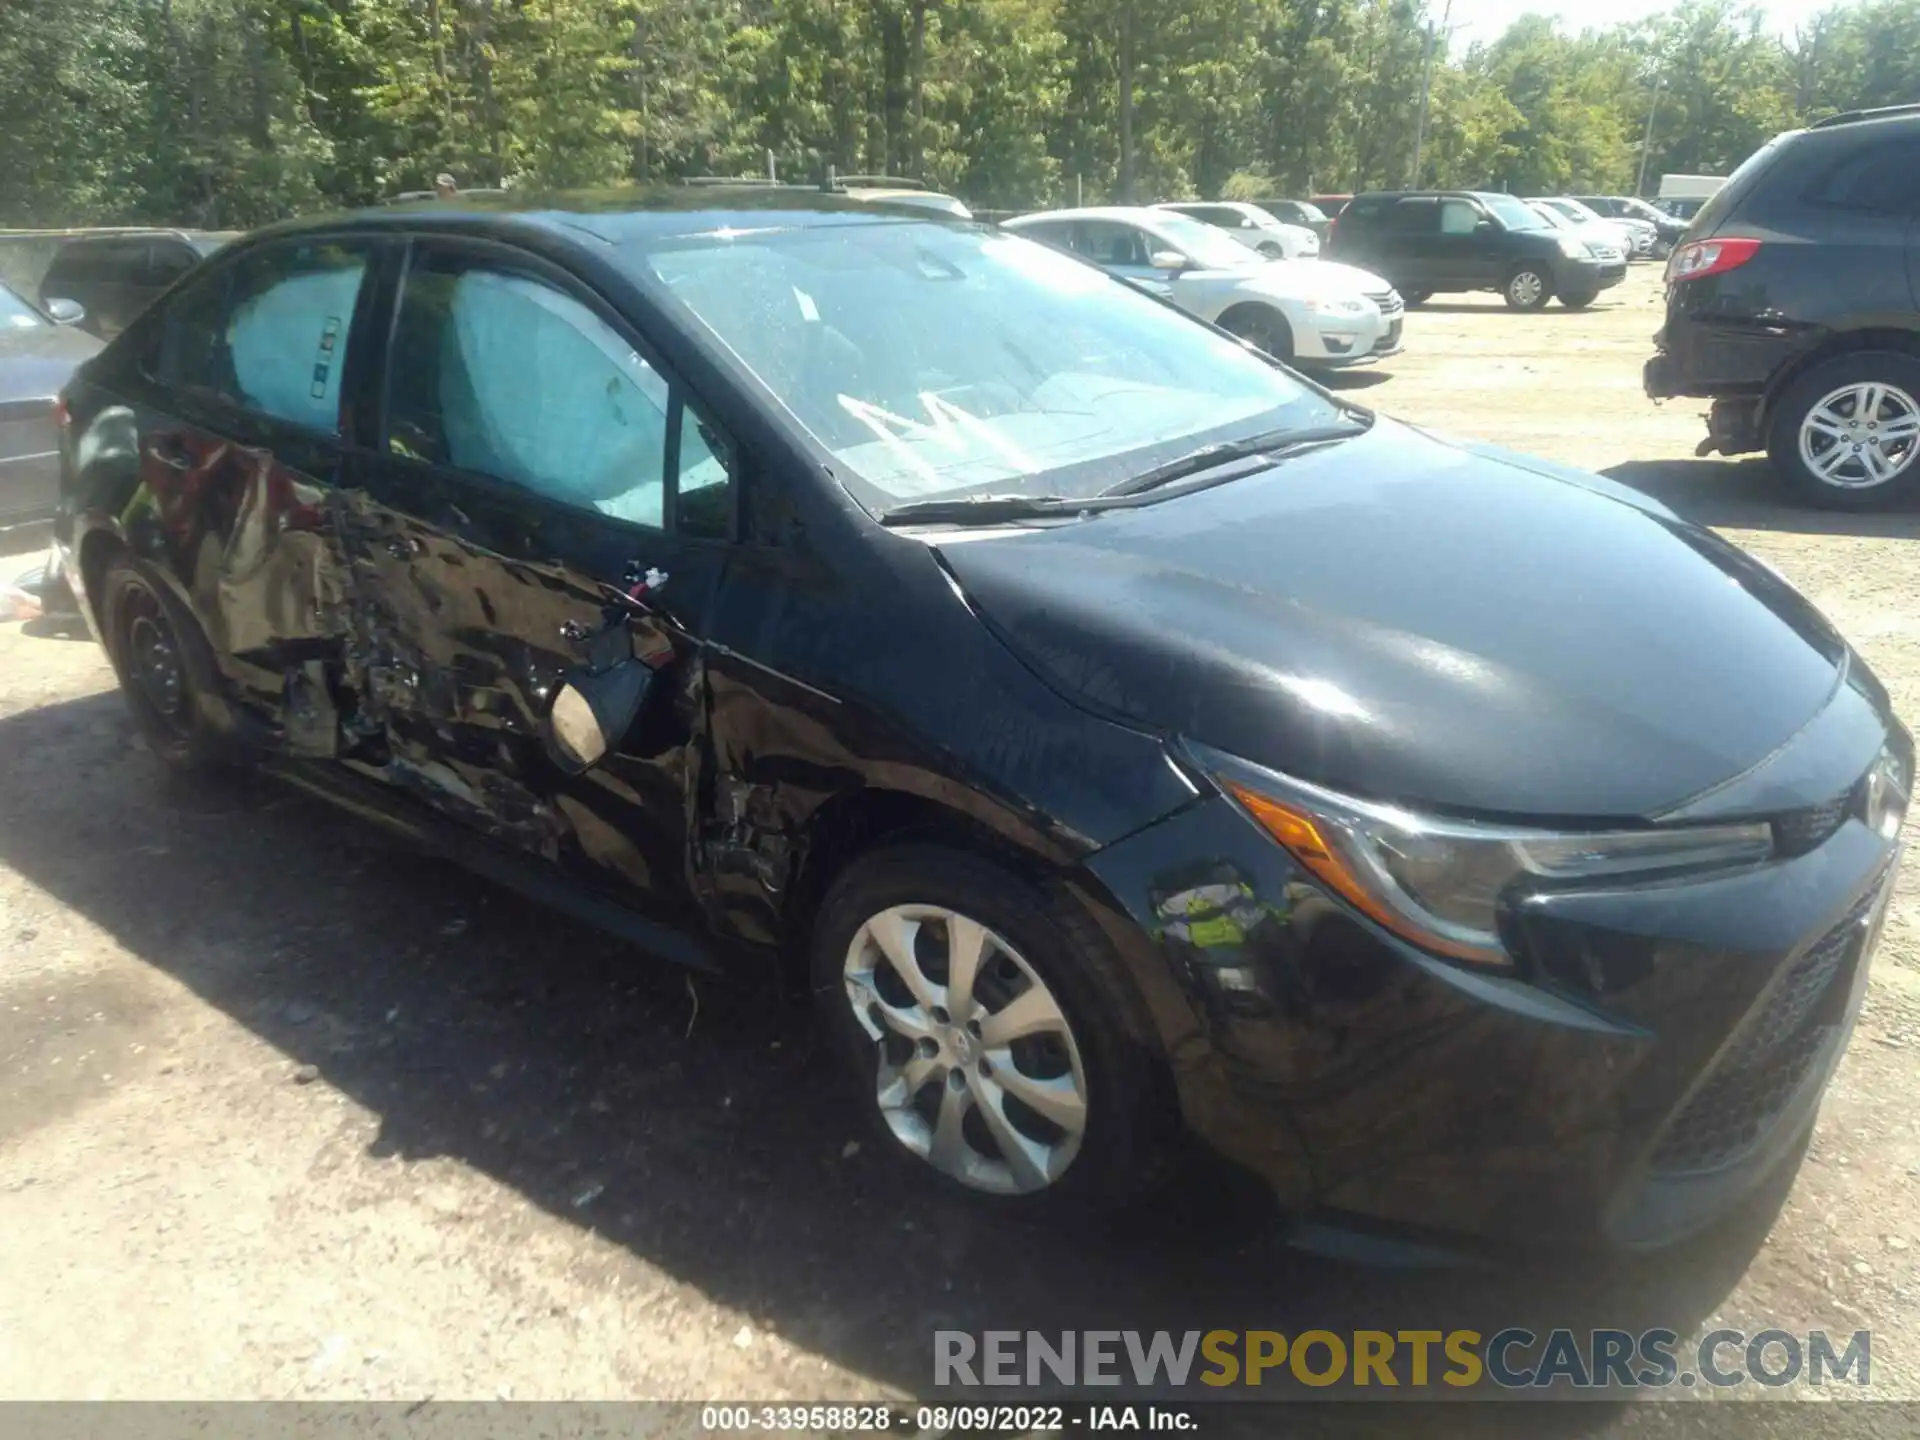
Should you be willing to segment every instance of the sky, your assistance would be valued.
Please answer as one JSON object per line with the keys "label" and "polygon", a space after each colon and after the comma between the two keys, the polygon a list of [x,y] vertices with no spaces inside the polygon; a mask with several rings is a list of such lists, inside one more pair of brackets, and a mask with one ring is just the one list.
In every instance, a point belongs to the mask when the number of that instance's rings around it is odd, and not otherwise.
{"label": "sky", "polygon": [[[1453,53],[1460,56],[1472,42],[1494,40],[1507,26],[1524,14],[1534,13],[1555,16],[1566,30],[1628,22],[1673,8],[1673,0],[1531,0],[1453,0],[1448,26],[1453,30]],[[1833,5],[1836,0],[1762,0],[1762,5],[1781,34],[1790,34],[1797,24]],[[1436,16],[1445,9],[1449,0],[1429,0]]]}

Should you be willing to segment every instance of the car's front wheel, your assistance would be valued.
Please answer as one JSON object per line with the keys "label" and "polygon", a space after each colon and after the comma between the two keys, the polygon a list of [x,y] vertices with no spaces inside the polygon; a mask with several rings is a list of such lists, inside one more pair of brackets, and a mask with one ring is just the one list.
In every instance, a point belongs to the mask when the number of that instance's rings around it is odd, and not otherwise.
{"label": "car's front wheel", "polygon": [[1278,360],[1291,361],[1294,355],[1293,335],[1286,318],[1265,305],[1241,305],[1228,310],[1218,321],[1220,327]]}
{"label": "car's front wheel", "polygon": [[1502,292],[1508,306],[1513,309],[1530,311],[1542,309],[1552,296],[1551,278],[1542,270],[1529,264],[1518,268],[1509,275]]}
{"label": "car's front wheel", "polygon": [[1797,498],[1825,509],[1864,510],[1888,504],[1920,485],[1920,359],[1895,351],[1862,351],[1821,363],[1787,387],[1773,407],[1768,429],[1768,454],[1776,470]]}
{"label": "car's front wheel", "polygon": [[1416,308],[1424,305],[1432,299],[1433,291],[1420,289],[1402,290],[1402,298],[1406,308]]}
{"label": "car's front wheel", "polygon": [[1599,291],[1580,289],[1564,293],[1559,297],[1564,308],[1578,310],[1591,306],[1597,298]]}
{"label": "car's front wheel", "polygon": [[920,1172],[995,1207],[1097,1212],[1116,1209],[1141,1194],[1156,1177],[1160,1133],[1147,1060],[1133,1041],[1099,933],[1066,897],[1054,897],[971,855],[935,846],[905,845],[860,858],[831,886],[813,932],[812,978],[820,1014],[890,1148]]}

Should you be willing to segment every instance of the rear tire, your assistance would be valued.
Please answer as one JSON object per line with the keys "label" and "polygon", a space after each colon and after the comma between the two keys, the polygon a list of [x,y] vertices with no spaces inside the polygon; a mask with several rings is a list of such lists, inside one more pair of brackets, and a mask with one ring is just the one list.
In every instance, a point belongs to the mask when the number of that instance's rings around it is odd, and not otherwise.
{"label": "rear tire", "polygon": [[101,628],[128,707],[148,747],[168,766],[181,772],[204,772],[218,767],[224,752],[206,718],[204,699],[211,691],[217,672],[210,647],[190,613],[164,586],[129,556],[122,555],[109,562],[100,583]]}
{"label": "rear tire", "polygon": [[1899,351],[1867,350],[1843,355],[1817,365],[1786,387],[1772,407],[1767,429],[1767,450],[1774,468],[1794,497],[1810,505],[1833,510],[1864,511],[1893,503],[1920,488],[1920,359]]}
{"label": "rear tire", "polygon": [[1525,311],[1537,311],[1545,306],[1553,293],[1551,278],[1537,266],[1522,265],[1509,274],[1502,290],[1503,297],[1510,308]]}
{"label": "rear tire", "polygon": [[1264,305],[1241,305],[1227,311],[1218,321],[1220,327],[1277,360],[1290,363],[1294,357],[1294,344],[1291,328],[1285,317],[1277,311]]}
{"label": "rear tire", "polygon": [[[886,1149],[927,1181],[993,1212],[1091,1216],[1125,1210],[1159,1180],[1169,1131],[1152,1060],[1135,1038],[1119,988],[1125,982],[1097,929],[1066,896],[1050,894],[969,853],[912,843],[874,852],[855,861],[828,890],[814,926],[810,969],[817,1013]],[[973,955],[973,974],[963,980],[954,957]],[[894,954],[919,973],[909,979]]]}

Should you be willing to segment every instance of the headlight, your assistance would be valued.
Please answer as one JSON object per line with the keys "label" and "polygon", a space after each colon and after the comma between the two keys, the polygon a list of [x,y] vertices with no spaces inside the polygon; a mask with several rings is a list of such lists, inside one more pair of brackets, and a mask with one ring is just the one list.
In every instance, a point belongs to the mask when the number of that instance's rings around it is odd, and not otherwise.
{"label": "headlight", "polygon": [[1866,777],[1862,796],[1861,817],[1866,825],[1888,841],[1897,838],[1903,825],[1911,790],[1911,779],[1901,758],[1889,748],[1883,750]]}
{"label": "headlight", "polygon": [[1557,237],[1560,250],[1567,258],[1578,259],[1589,258],[1590,254],[1587,246],[1574,235],[1563,233]]}
{"label": "headlight", "polygon": [[1305,302],[1305,307],[1311,314],[1339,316],[1355,316],[1364,314],[1368,307],[1368,301],[1352,298],[1340,299],[1310,299]]}
{"label": "headlight", "polygon": [[1395,806],[1348,797],[1265,771],[1256,782],[1233,774],[1218,777],[1248,814],[1315,876],[1368,917],[1427,951],[1461,960],[1506,967],[1513,962],[1498,933],[1498,911],[1533,883],[1546,887],[1582,880],[1617,880],[1758,863],[1773,854],[1772,830],[1766,822],[1573,833],[1495,826],[1421,815]]}

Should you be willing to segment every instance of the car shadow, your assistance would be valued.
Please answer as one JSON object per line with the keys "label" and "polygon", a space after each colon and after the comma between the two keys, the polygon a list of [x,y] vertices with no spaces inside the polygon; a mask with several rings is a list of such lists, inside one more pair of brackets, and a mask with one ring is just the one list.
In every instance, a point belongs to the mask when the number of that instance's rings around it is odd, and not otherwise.
{"label": "car shadow", "polygon": [[1626,302],[1601,298],[1588,306],[1572,310],[1553,301],[1537,310],[1519,310],[1507,305],[1495,295],[1480,303],[1429,301],[1407,308],[1410,315],[1432,314],[1467,315],[1508,314],[1517,319],[1536,319],[1555,316],[1570,318],[1620,307]]}
{"label": "car shadow", "polygon": [[1364,392],[1385,383],[1393,378],[1390,371],[1377,368],[1350,369],[1321,372],[1307,372],[1310,378],[1328,390],[1338,392]]}
{"label": "car shadow", "polygon": [[1809,534],[1850,535],[1873,538],[1920,538],[1920,508],[1910,505],[1865,512],[1824,511],[1798,504],[1785,494],[1765,457],[1732,459],[1686,459],[1621,462],[1599,472],[1635,489],[1697,523],[1716,527]]}
{"label": "car shadow", "polygon": [[[825,1056],[806,1009],[762,991],[701,980],[391,842],[381,833],[261,777],[171,780],[137,747],[119,697],[108,692],[0,717],[0,861],[173,979],[379,1118],[370,1156],[455,1159],[834,1365],[923,1396],[932,1392],[935,1330],[1319,1330],[1668,1328],[1684,1336],[1715,1309],[1756,1253],[1791,1177],[1738,1221],[1658,1259],[1406,1270],[1362,1269],[1289,1251],[1261,1193],[1201,1163],[1149,1210],[1102,1229],[1064,1229],[976,1215],[890,1161]],[[1310,1434],[1589,1435],[1609,1424],[1615,1404],[1566,1405],[1458,1407],[1315,1407]]]}

